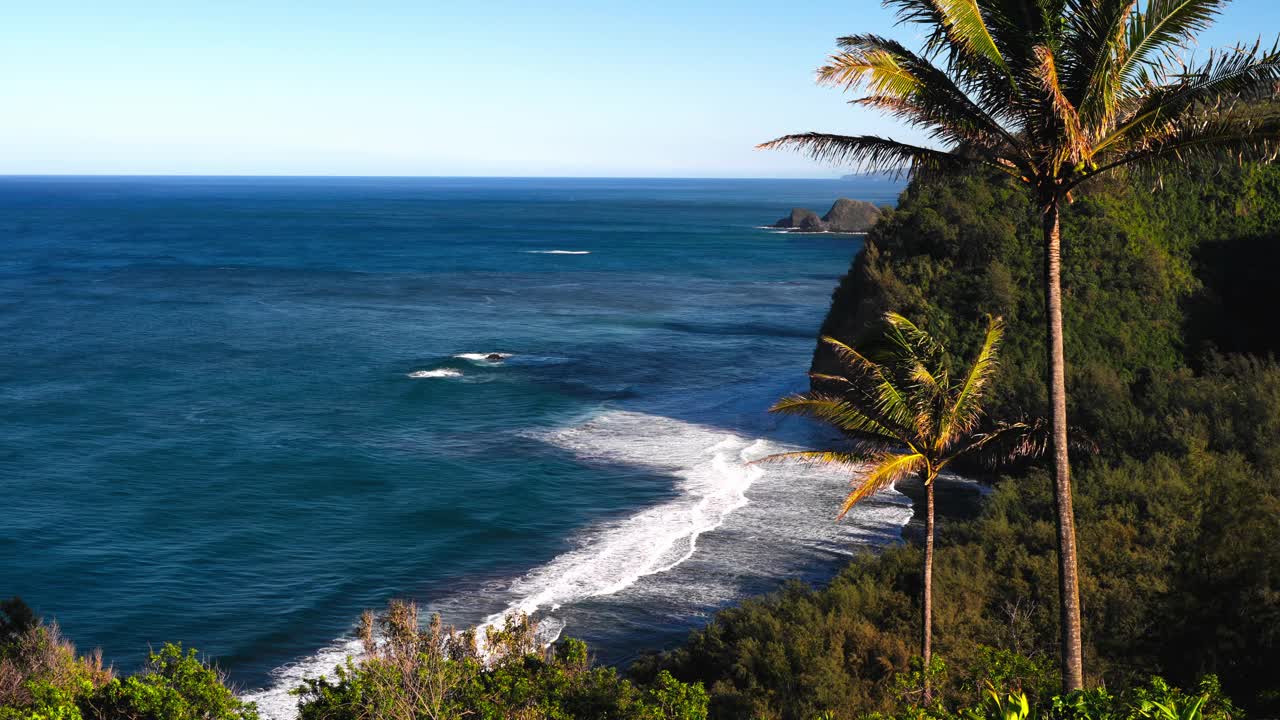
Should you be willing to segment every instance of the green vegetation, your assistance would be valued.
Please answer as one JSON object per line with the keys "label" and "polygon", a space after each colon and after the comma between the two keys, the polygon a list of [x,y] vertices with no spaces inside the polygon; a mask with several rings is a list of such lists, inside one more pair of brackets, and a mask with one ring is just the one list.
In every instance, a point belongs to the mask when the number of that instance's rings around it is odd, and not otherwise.
{"label": "green vegetation", "polygon": [[[1169,686],[1162,678],[1157,677],[1142,685],[1115,696],[1101,688],[1054,697],[1043,703],[1033,704],[1022,690],[1004,691],[989,683],[985,686],[981,703],[963,710],[957,716],[966,720],[1095,720],[1231,720],[1243,715],[1222,693],[1216,677],[1209,675],[1202,680],[1194,693],[1187,693]],[[912,718],[926,717],[934,714],[925,709],[912,714]]]}
{"label": "green vegetation", "polygon": [[[527,618],[512,618],[503,629],[490,629],[479,643],[474,631],[459,633],[444,629],[436,616],[424,630],[413,605],[394,601],[380,619],[367,612],[363,619],[364,656],[336,668],[333,678],[309,679],[298,691],[301,720],[440,720],[525,718],[543,720],[594,718],[617,720],[706,720],[709,696],[700,684],[685,684],[662,672],[643,687],[619,676],[615,669],[594,666],[582,641],[568,639],[548,648],[541,647]],[[259,720],[256,706],[238,699],[217,670],[201,660],[195,651],[168,644],[152,655],[140,673],[121,678],[102,665],[100,653],[81,656],[55,625],[41,622],[18,597],[0,603],[0,720]]]}
{"label": "green vegetation", "polygon": [[[1192,164],[1167,177],[1160,192],[1137,180],[1094,188],[1063,209],[1067,237],[1089,237],[1089,243],[1067,244],[1063,259],[1064,315],[1070,419],[1098,451],[1076,455],[1082,601],[1089,684],[1122,694],[1159,674],[1184,687],[1195,686],[1202,674],[1217,673],[1226,691],[1252,713],[1280,712],[1280,542],[1280,365],[1265,356],[1280,349],[1280,334],[1240,332],[1241,326],[1276,302],[1274,284],[1226,293],[1213,259],[1255,247],[1280,223],[1280,168],[1253,166],[1218,173]],[[985,401],[992,416],[1045,415],[1043,306],[1039,292],[1033,201],[1015,184],[997,177],[970,176],[912,183],[895,209],[876,226],[836,293],[822,333],[856,345],[879,332],[878,318],[890,307],[917,319],[947,348],[972,357],[988,314],[1006,318],[1000,376]],[[897,686],[925,668],[911,664],[922,550],[908,546],[857,559],[823,590],[802,586],[722,612],[683,647],[635,667],[638,678],[666,668],[681,680],[706,683],[713,718],[774,717],[807,720],[827,710],[840,717],[907,712]],[[1038,464],[1023,464],[990,479],[995,486],[979,518],[940,520],[933,583],[946,602],[935,610],[937,702],[954,712],[980,701],[979,688],[995,674],[1009,688],[1021,686],[1040,708],[1061,678],[1053,663],[1059,638],[1052,474]],[[818,375],[839,371],[839,358],[821,342],[813,360]],[[1253,354],[1229,354],[1244,335]]]}
{"label": "green vegetation", "polygon": [[219,673],[199,659],[193,649],[184,654],[181,647],[167,644],[158,652],[152,653],[144,670],[126,678],[116,678],[111,669],[103,667],[100,653],[80,656],[73,645],[62,637],[56,625],[42,623],[20,599],[14,598],[0,604],[0,720],[258,720],[254,705],[242,702],[228,689]]}
{"label": "green vegetation", "polygon": [[[816,418],[838,429],[848,438],[850,447],[836,450],[790,452],[769,456],[763,460],[798,459],[860,470],[860,463],[870,463],[836,515],[840,520],[856,503],[908,476],[919,476],[925,488],[926,510],[922,591],[921,654],[924,668],[932,665],[932,577],[935,513],[935,479],[951,462],[1007,437],[1025,437],[1030,428],[1024,424],[1002,425],[987,433],[976,432],[983,415],[982,402],[996,369],[1003,322],[988,318],[988,328],[973,364],[967,370],[952,375],[953,360],[933,338],[902,316],[891,312],[884,316],[888,349],[879,353],[863,352],[829,336],[821,338],[841,362],[840,375],[812,373],[811,378],[834,388],[830,391],[813,391],[784,398],[771,407],[771,412]],[[926,705],[931,699],[931,674],[922,673],[921,695]]]}
{"label": "green vegetation", "polygon": [[367,612],[363,621],[364,657],[338,668],[336,679],[310,679],[301,691],[301,720],[408,720],[474,717],[489,720],[516,718],[567,720],[574,718],[609,718],[619,720],[703,720],[707,713],[707,696],[700,684],[685,685],[662,672],[648,688],[641,689],[619,676],[613,668],[592,667],[585,644],[570,639],[545,650],[539,647],[527,618],[510,618],[502,630],[489,629],[481,644],[473,632],[459,633],[443,628],[437,615],[424,631],[414,605],[394,601],[379,620]]}
{"label": "green vegetation", "polygon": [[1057,531],[1061,662],[1065,690],[1084,688],[1079,566],[1068,443],[1066,362],[1063,318],[1061,213],[1074,193],[1112,172],[1168,159],[1236,162],[1245,157],[1271,159],[1280,147],[1280,106],[1274,103],[1280,75],[1280,48],[1238,46],[1197,63],[1185,50],[1230,0],[883,0],[926,38],[918,55],[898,42],[870,34],[839,38],[840,52],[818,71],[821,83],[868,92],[853,102],[879,110],[927,132],[942,148],[917,146],[880,137],[808,133],[784,136],[763,146],[797,148],[818,159],[854,163],[865,171],[906,171],[918,179],[964,170],[1002,173],[1029,190],[1041,226],[1048,390]]}

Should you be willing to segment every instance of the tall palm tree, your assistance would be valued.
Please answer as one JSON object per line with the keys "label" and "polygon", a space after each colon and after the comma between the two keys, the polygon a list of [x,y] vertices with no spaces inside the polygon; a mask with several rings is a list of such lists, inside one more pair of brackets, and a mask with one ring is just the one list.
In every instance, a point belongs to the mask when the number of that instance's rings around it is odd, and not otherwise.
{"label": "tall palm tree", "polygon": [[924,665],[923,692],[925,704],[931,700],[930,671],[932,648],[932,570],[934,551],[934,487],[936,478],[953,459],[975,451],[1000,438],[1025,434],[1030,428],[1023,424],[1001,425],[989,433],[976,432],[983,415],[982,400],[996,369],[1003,324],[999,318],[991,319],[977,357],[965,372],[953,375],[950,357],[934,339],[901,315],[890,313],[885,316],[889,352],[878,361],[834,338],[824,337],[842,363],[842,375],[813,374],[814,378],[841,389],[839,394],[813,391],[786,397],[771,407],[771,412],[807,416],[832,425],[848,437],[853,446],[842,450],[788,452],[770,456],[763,460],[795,459],[858,468],[870,463],[856,488],[847,496],[838,514],[840,519],[860,501],[906,476],[917,475],[924,483],[926,499],[921,651]]}
{"label": "tall palm tree", "polygon": [[1210,53],[1199,63],[1182,52],[1230,0],[883,0],[903,21],[924,28],[924,47],[918,54],[892,39],[866,34],[838,38],[839,52],[817,71],[820,83],[867,91],[851,103],[883,111],[925,134],[934,148],[868,135],[849,136],[814,132],[788,135],[760,145],[765,148],[790,147],[827,161],[918,176],[975,168],[1005,173],[1029,188],[1041,211],[1049,389],[1058,545],[1063,684],[1067,691],[1084,687],[1077,554],[1068,454],[1060,263],[1060,209],[1079,185],[1115,170],[1169,159],[1273,157],[1280,144],[1280,113],[1273,102],[1280,73],[1280,52],[1256,44]]}

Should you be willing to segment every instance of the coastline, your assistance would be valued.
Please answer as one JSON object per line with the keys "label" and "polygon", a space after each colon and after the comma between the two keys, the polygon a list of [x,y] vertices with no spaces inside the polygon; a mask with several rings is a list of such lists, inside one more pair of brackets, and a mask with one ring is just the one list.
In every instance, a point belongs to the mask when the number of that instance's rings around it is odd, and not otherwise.
{"label": "coastline", "polygon": [[[988,489],[977,480],[954,476],[943,476],[936,479],[935,498],[935,520],[941,530],[951,523],[974,519],[981,512]],[[918,478],[912,477],[901,481],[894,486],[896,490],[912,500],[913,516],[902,528],[902,541],[914,544],[923,542],[926,508],[924,486]]]}

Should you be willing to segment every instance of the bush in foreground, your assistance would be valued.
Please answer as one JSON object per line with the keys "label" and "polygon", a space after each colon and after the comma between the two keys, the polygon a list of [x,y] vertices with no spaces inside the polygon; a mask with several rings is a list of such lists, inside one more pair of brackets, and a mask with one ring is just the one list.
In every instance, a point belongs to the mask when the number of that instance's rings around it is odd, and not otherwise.
{"label": "bush in foreground", "polygon": [[534,718],[550,720],[577,718],[606,718],[620,720],[702,720],[707,717],[708,696],[700,684],[685,684],[662,672],[649,687],[641,688],[619,677],[615,669],[592,666],[584,643],[569,639],[543,651],[537,643],[534,626],[525,618],[511,618],[503,629],[489,629],[481,641],[472,630],[460,633],[443,627],[437,616],[423,630],[415,605],[394,601],[380,618],[366,612],[362,623],[365,657],[338,667],[334,678],[309,679],[299,691],[301,720],[441,720],[447,718]]}
{"label": "bush in foreground", "polygon": [[876,714],[867,716],[862,720],[1240,720],[1244,715],[1222,692],[1217,676],[1209,675],[1202,679],[1194,692],[1186,692],[1170,685],[1160,677],[1153,677],[1145,684],[1114,695],[1105,688],[1094,688],[1051,697],[1039,702],[1032,701],[1024,691],[986,683],[982,700],[972,705],[951,709],[940,704],[928,707],[910,706],[896,714]]}
{"label": "bush in foreground", "polygon": [[167,644],[158,652],[152,653],[142,672],[123,678],[115,677],[111,669],[103,666],[100,651],[79,656],[73,643],[63,638],[57,625],[43,622],[18,598],[0,603],[0,720],[259,720],[255,705],[238,700],[219,672],[198,658],[195,650],[183,651],[180,646]]}

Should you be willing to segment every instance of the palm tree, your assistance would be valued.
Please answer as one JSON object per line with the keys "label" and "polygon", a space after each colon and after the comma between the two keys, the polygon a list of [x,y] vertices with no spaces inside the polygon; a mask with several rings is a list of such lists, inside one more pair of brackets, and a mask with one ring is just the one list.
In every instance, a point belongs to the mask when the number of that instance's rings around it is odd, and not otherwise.
{"label": "palm tree", "polygon": [[917,177],[977,167],[1007,174],[1030,189],[1042,216],[1049,391],[1059,563],[1059,585],[1063,684],[1068,691],[1084,687],[1077,554],[1068,454],[1060,263],[1060,209],[1079,185],[1117,169],[1153,164],[1157,160],[1272,158],[1280,144],[1280,113],[1273,101],[1280,74],[1280,52],[1256,44],[1208,54],[1200,63],[1182,52],[1230,0],[883,0],[903,22],[923,26],[924,49],[915,53],[894,40],[867,34],[838,38],[839,52],[817,71],[820,83],[867,91],[852,104],[879,109],[924,133],[936,148],[868,135],[849,136],[814,132],[784,136],[759,147],[798,149],[817,159]]}
{"label": "palm tree", "polygon": [[924,665],[923,694],[926,705],[931,700],[930,671],[932,648],[932,570],[934,551],[934,481],[949,463],[998,439],[1027,433],[1029,425],[1005,423],[986,433],[975,432],[983,415],[982,400],[996,369],[1003,324],[1000,319],[990,319],[983,343],[972,365],[962,374],[953,376],[950,357],[935,340],[900,314],[885,314],[890,352],[880,363],[835,338],[823,337],[843,364],[843,375],[811,374],[814,379],[842,390],[837,394],[815,391],[786,397],[771,407],[771,412],[807,416],[828,423],[848,435],[853,447],[843,450],[789,452],[770,456],[763,460],[796,459],[858,468],[870,462],[857,487],[847,496],[838,514],[840,519],[860,501],[906,476],[917,475],[924,483],[926,499],[921,651]]}

